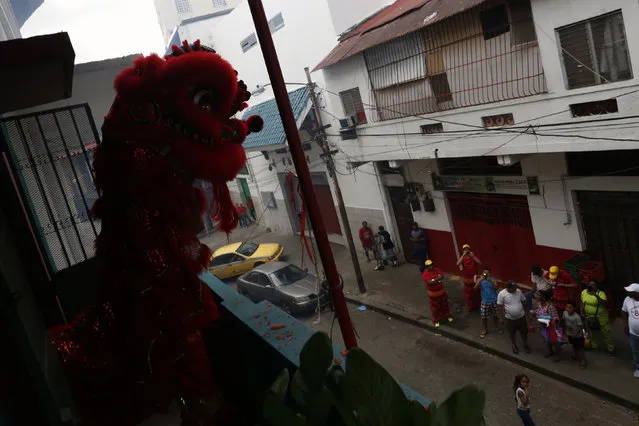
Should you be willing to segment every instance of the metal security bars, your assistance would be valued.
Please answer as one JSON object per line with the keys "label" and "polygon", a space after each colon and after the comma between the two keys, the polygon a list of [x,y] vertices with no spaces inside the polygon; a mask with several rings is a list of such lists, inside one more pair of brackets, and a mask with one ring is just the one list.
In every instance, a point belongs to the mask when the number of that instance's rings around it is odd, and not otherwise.
{"label": "metal security bars", "polygon": [[97,147],[99,136],[88,105],[83,104],[24,115],[0,118],[0,126],[7,143],[13,170],[17,177],[38,233],[41,245],[48,257],[52,271],[57,272],[94,256],[94,242],[100,230],[99,222],[95,222],[90,216],[89,211],[98,196],[94,186],[91,165],[91,151]]}
{"label": "metal security bars", "polygon": [[387,120],[408,116],[496,102],[539,94],[547,91],[529,0],[490,2],[414,32],[368,49],[364,53],[374,99],[374,103],[377,107],[368,117],[373,121]]}

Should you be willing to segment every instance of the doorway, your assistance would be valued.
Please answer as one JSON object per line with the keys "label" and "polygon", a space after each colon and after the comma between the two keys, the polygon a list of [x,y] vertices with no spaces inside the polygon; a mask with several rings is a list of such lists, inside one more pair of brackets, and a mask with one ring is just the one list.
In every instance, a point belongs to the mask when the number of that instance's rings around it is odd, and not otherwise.
{"label": "doorway", "polygon": [[511,280],[527,283],[530,278],[531,265],[536,262],[537,250],[528,203],[526,196],[458,193],[447,193],[448,197],[454,230],[458,245],[469,244],[484,266],[490,267],[494,276],[501,280]]}
{"label": "doorway", "polygon": [[[387,187],[399,235],[394,238],[399,238],[399,243],[406,259],[408,261],[413,248],[413,243],[410,239],[412,224],[414,221],[411,205],[407,202],[407,194],[404,187]],[[395,242],[397,246],[398,241]]]}
{"label": "doorway", "polygon": [[632,282],[636,282],[639,275],[639,222],[639,192],[587,191],[577,191],[577,197],[582,225],[586,240],[587,252],[592,260],[604,262],[607,286],[619,304],[625,295],[623,288]]}

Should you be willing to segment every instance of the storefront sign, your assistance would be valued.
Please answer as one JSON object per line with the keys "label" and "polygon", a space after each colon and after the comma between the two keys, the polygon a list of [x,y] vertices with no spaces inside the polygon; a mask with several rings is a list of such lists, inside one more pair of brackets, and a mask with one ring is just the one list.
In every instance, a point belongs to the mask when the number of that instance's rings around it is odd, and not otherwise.
{"label": "storefront sign", "polygon": [[532,195],[539,194],[539,187],[537,177],[511,176],[440,176],[433,174],[433,185],[436,190],[445,191],[492,193],[524,195]]}

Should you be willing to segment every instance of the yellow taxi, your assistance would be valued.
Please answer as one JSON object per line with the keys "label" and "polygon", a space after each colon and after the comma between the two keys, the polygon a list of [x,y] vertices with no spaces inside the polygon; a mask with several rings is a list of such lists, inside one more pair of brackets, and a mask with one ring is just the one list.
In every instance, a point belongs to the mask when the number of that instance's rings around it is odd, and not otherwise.
{"label": "yellow taxi", "polygon": [[255,267],[268,262],[279,260],[283,252],[283,247],[279,244],[274,243],[260,244],[248,242],[242,243],[234,243],[221,247],[214,251],[209,267],[209,271],[218,278],[223,279],[243,274],[251,270]]}

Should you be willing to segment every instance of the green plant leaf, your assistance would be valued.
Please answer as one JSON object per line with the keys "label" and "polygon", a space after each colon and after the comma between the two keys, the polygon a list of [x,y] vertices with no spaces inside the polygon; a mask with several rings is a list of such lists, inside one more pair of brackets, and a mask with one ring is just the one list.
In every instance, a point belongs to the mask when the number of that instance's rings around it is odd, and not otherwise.
{"label": "green plant leaf", "polygon": [[484,420],[483,411],[485,403],[485,393],[476,387],[471,385],[458,390],[452,393],[442,404],[438,406],[436,411],[430,414],[436,419],[432,426],[455,426],[459,425],[470,426],[484,426]]}
{"label": "green plant leaf", "polygon": [[329,370],[325,378],[325,385],[331,396],[333,404],[340,414],[345,426],[359,426],[359,422],[355,419],[353,409],[346,404],[343,394],[343,383],[345,376],[345,372],[340,366],[334,365]]}
{"label": "green plant leaf", "polygon": [[306,386],[311,391],[318,391],[323,384],[324,378],[333,360],[333,349],[329,338],[326,333],[317,332],[312,336],[304,346],[300,354],[300,363],[299,370]]}
{"label": "green plant leaf", "polygon": [[412,413],[409,401],[399,385],[381,365],[376,362],[361,349],[353,349],[348,352],[346,366],[346,374],[343,380],[342,389],[346,405],[354,411],[359,424],[370,426],[389,426],[406,425],[410,423],[412,417]]}
{"label": "green plant leaf", "polygon": [[263,408],[263,418],[272,426],[305,426],[307,425],[305,417],[300,414],[296,413],[285,405],[285,403],[275,396],[271,394],[267,394],[264,401]]}
{"label": "green plant leaf", "polygon": [[333,405],[333,399],[329,391],[324,386],[315,396],[310,404],[307,418],[309,426],[326,426],[329,414],[330,411]]}
{"label": "green plant leaf", "polygon": [[413,417],[413,426],[431,426],[431,415],[435,410],[435,404],[430,405],[428,410],[421,404],[414,400],[410,401]]}
{"label": "green plant leaf", "polygon": [[308,389],[305,384],[299,370],[297,370],[293,377],[290,385],[291,395],[296,404],[304,411],[307,410],[309,403],[308,399],[309,393]]}
{"label": "green plant leaf", "polygon": [[276,379],[269,389],[270,394],[276,397],[282,401],[285,399],[287,390],[289,386],[290,379],[290,375],[287,369],[284,369]]}

